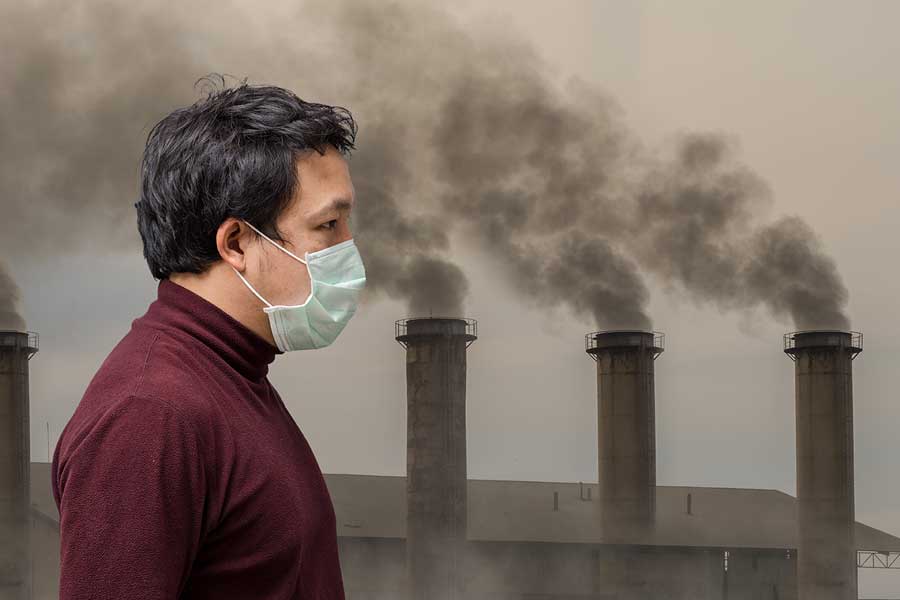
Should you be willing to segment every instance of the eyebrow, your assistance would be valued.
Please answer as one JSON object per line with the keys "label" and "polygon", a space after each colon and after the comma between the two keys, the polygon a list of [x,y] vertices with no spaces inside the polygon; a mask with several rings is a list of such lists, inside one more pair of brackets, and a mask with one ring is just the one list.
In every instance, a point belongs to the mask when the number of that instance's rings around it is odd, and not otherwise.
{"label": "eyebrow", "polygon": [[329,204],[320,210],[308,216],[310,219],[315,220],[322,218],[336,210],[338,211],[343,210],[348,210],[352,208],[352,201],[348,198],[337,198],[332,200]]}

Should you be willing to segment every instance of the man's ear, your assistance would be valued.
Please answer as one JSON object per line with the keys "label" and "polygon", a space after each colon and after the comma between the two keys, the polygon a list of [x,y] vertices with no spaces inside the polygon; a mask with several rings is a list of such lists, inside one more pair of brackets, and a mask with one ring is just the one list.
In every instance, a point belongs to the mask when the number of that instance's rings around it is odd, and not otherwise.
{"label": "man's ear", "polygon": [[246,265],[246,258],[245,251],[250,241],[249,227],[239,220],[233,217],[229,217],[219,226],[216,236],[217,248],[221,258],[227,263],[239,271],[243,271]]}

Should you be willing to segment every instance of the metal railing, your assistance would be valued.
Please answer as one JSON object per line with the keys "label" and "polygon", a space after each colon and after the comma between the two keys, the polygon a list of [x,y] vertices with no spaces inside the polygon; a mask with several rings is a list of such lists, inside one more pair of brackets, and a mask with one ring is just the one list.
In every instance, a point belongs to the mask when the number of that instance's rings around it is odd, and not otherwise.
{"label": "metal railing", "polygon": [[857,551],[857,564],[858,568],[895,569],[900,569],[900,553],[895,552],[861,551]]}
{"label": "metal railing", "polygon": [[[427,317],[413,317],[402,319],[395,321],[395,339],[408,335],[408,321],[416,321],[424,319],[438,319],[464,321],[465,325],[464,334],[477,337],[477,321],[471,318],[453,317],[440,317],[431,316]],[[476,340],[472,339],[466,343],[466,349]],[[404,347],[404,343],[400,342]]]}
{"label": "metal railing", "polygon": [[658,331],[617,330],[603,330],[589,333],[585,335],[585,351],[592,355],[589,351],[597,349],[598,345],[597,336],[610,333],[650,333],[653,335],[652,342],[649,346],[642,344],[643,347],[656,348],[653,358],[655,359],[664,349],[665,333]]}
{"label": "metal railing", "polygon": [[[803,330],[791,332],[784,334],[783,339],[784,351],[790,356],[793,361],[797,359],[790,351],[796,350],[796,337],[801,334],[810,333],[826,333],[819,330]],[[850,337],[850,341],[847,347],[851,352],[851,360],[855,358],[863,349],[863,334],[857,331],[839,332],[842,333],[849,333]]]}
{"label": "metal railing", "polygon": [[18,348],[27,351],[27,359],[29,359],[38,351],[39,345],[39,336],[37,332],[29,331],[25,332],[11,331],[0,332],[0,347],[13,348]]}

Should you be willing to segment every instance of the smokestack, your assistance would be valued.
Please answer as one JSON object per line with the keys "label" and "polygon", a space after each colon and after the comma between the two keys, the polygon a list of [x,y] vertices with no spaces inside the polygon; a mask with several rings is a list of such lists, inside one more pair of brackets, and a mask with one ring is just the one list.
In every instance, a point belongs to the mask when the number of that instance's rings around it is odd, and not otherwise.
{"label": "smokestack", "polygon": [[410,600],[458,600],[464,597],[462,566],[467,524],[466,417],[466,350],[477,338],[477,322],[472,319],[432,317],[400,320],[395,323],[395,339],[406,348],[407,380],[407,526],[406,549]]}
{"label": "smokestack", "polygon": [[655,443],[654,361],[663,350],[663,333],[635,330],[614,330],[586,334],[586,352],[597,362],[599,478],[599,510],[605,541],[617,541],[647,531],[654,519],[656,478]]}
{"label": "smokestack", "polygon": [[798,516],[798,596],[800,600],[857,600],[857,566],[854,533],[855,516],[854,503],[852,392],[852,361],[862,350],[862,333],[828,330],[790,332],[784,336],[784,351],[795,361],[796,393],[796,452]]}
{"label": "smokestack", "polygon": [[38,335],[32,332],[0,331],[0,541],[0,594],[4,599],[17,600],[31,600],[30,504],[30,451],[28,361],[38,350]]}

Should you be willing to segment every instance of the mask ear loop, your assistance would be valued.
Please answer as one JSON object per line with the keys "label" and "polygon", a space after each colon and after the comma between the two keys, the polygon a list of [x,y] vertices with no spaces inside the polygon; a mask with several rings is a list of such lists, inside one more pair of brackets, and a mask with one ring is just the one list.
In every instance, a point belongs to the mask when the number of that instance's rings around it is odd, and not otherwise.
{"label": "mask ear loop", "polygon": [[279,249],[286,253],[295,259],[301,262],[306,265],[307,261],[300,258],[285,248],[275,242],[247,221],[242,221],[245,223],[255,231]]}
{"label": "mask ear loop", "polygon": [[232,268],[235,272],[237,274],[252,293],[270,308],[273,306],[261,296],[247,281],[239,271],[237,271],[232,265]]}
{"label": "mask ear loop", "polygon": [[[310,279],[310,293],[306,301],[307,303],[314,294],[315,284],[309,271],[307,261],[298,257],[288,250],[272,240],[250,223],[242,219],[243,222],[276,247],[307,266],[307,272]],[[252,292],[270,308],[273,306],[264,299],[251,287],[249,285],[240,273],[235,270],[244,282],[249,286]]]}

